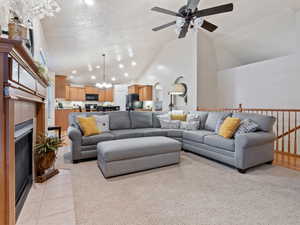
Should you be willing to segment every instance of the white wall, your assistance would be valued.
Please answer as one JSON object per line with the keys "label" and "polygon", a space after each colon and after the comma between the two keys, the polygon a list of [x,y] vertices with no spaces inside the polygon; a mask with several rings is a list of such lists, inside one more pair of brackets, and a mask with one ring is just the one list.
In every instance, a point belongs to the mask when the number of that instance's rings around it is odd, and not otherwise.
{"label": "white wall", "polygon": [[196,84],[197,80],[196,71],[196,57],[197,53],[196,42],[196,34],[193,32],[189,32],[188,36],[184,39],[177,39],[167,44],[159,53],[152,63],[145,70],[144,74],[140,77],[139,82],[145,84],[149,84],[153,85],[158,82],[162,88],[163,102],[163,110],[168,110],[168,106],[170,102],[170,99],[168,93],[171,89],[172,85],[178,76],[184,76],[184,79],[182,81],[186,83],[188,87],[188,103],[186,106],[182,98],[177,97],[176,105],[178,109],[191,110],[196,109],[197,103],[197,97]]}
{"label": "white wall", "polygon": [[197,91],[197,106],[202,107],[217,107],[217,84],[218,80],[217,71],[218,69],[216,52],[214,43],[212,39],[203,31],[198,31],[197,44],[197,86],[195,87]]}
{"label": "white wall", "polygon": [[289,56],[282,57],[249,65],[231,69],[220,71],[218,75],[218,94],[219,98],[218,102],[220,107],[227,107],[238,106],[239,103],[242,103],[244,107],[284,108],[300,108],[300,102],[299,97],[300,91],[299,87],[300,81],[300,62],[299,64],[300,53]]}

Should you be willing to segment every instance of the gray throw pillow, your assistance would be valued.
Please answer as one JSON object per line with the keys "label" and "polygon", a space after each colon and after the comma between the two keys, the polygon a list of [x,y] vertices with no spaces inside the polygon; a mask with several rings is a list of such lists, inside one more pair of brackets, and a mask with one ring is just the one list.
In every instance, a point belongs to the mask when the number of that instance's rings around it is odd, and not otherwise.
{"label": "gray throw pillow", "polygon": [[218,134],[221,127],[224,122],[225,118],[222,118],[218,120],[216,124],[216,127],[214,132],[217,134]]}
{"label": "gray throw pillow", "polygon": [[200,122],[198,121],[191,121],[187,122],[181,121],[180,125],[180,129],[191,130],[198,130],[200,126]]}
{"label": "gray throw pillow", "polygon": [[161,128],[166,129],[179,129],[180,127],[180,121],[176,120],[170,120],[160,119]]}
{"label": "gray throw pillow", "polygon": [[258,130],[259,129],[259,125],[254,122],[254,121],[250,119],[246,119],[242,121],[234,136],[236,137],[238,135],[248,133],[254,132]]}

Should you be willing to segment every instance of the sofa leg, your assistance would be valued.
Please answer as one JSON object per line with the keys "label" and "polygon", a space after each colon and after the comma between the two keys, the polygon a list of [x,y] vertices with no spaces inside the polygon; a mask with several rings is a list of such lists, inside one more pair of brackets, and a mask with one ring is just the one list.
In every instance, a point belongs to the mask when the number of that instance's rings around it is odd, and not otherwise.
{"label": "sofa leg", "polygon": [[73,162],[72,160],[73,164],[77,164],[81,161],[79,160],[73,160]]}
{"label": "sofa leg", "polygon": [[244,174],[246,173],[247,169],[238,169],[240,168],[237,169],[239,173]]}
{"label": "sofa leg", "polygon": [[266,163],[267,164],[272,165],[273,164],[273,160]]}

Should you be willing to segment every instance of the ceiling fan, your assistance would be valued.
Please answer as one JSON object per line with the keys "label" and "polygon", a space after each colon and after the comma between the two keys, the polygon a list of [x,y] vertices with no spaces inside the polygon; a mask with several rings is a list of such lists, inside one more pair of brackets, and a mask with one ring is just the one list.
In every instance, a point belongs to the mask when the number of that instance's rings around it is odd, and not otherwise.
{"label": "ceiling fan", "polygon": [[218,6],[206,9],[198,10],[198,5],[201,0],[188,0],[187,5],[180,8],[178,12],[176,12],[166,9],[158,7],[154,7],[150,10],[157,12],[177,17],[177,20],[171,22],[157,27],[152,29],[154,31],[158,31],[166,28],[176,24],[178,28],[179,35],[178,38],[184,38],[186,35],[190,27],[193,28],[195,27],[202,28],[208,31],[213,32],[219,27],[203,19],[203,17],[229,12],[233,11],[233,3]]}

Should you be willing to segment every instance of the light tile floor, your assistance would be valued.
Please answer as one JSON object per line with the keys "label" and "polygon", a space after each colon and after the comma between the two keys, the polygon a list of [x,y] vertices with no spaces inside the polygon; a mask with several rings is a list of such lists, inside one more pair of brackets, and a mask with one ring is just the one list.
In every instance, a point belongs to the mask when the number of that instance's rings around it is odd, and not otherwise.
{"label": "light tile floor", "polygon": [[29,194],[21,213],[17,222],[17,225],[76,225],[75,219],[74,206],[72,186],[71,177],[71,171],[67,169],[60,169],[60,173],[56,176],[52,178],[48,181],[42,184],[34,184]]}

